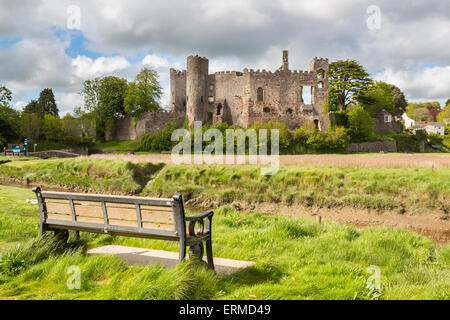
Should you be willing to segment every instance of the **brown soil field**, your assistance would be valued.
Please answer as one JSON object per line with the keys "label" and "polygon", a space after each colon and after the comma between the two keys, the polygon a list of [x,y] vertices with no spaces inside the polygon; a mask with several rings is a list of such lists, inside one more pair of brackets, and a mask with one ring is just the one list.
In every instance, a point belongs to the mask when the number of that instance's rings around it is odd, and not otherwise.
{"label": "brown soil field", "polygon": [[[450,155],[442,154],[360,154],[348,155],[283,155],[279,156],[279,164],[283,166],[292,166],[296,165],[307,166],[315,165],[319,166],[362,167],[385,168],[412,167],[445,168],[450,168]],[[118,154],[95,154],[84,158],[97,159],[101,158],[108,159],[121,159],[134,162],[159,162],[168,164],[172,164],[171,155],[167,154],[132,155]]]}

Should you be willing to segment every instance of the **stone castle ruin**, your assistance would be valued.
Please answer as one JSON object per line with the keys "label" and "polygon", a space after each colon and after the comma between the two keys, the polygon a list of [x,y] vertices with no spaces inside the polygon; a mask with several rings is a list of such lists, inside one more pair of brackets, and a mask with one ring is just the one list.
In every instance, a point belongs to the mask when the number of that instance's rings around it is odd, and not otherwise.
{"label": "stone castle ruin", "polygon": [[195,121],[200,121],[204,124],[211,125],[224,122],[246,128],[257,122],[265,123],[271,120],[285,123],[288,129],[293,129],[301,126],[307,121],[313,122],[319,130],[327,131],[329,122],[328,115],[323,113],[323,106],[328,98],[328,84],[329,66],[328,59],[314,58],[310,63],[309,71],[289,70],[288,51],[283,51],[282,66],[274,72],[263,70],[249,70],[245,68],[242,72],[234,71],[224,71],[209,74],[209,59],[197,56],[188,56],[187,61],[187,70],[181,70],[170,69],[170,86],[171,112],[153,112],[145,113],[134,128],[132,120],[127,118],[120,120],[120,124],[116,123],[111,133],[111,140],[129,140],[138,139],[146,132],[154,132],[163,128],[166,122],[174,120],[184,121],[187,114],[190,125]]}
{"label": "stone castle ruin", "polygon": [[187,57],[187,71],[170,70],[171,106],[173,112],[186,112],[190,122],[201,121],[205,124],[214,125],[223,121],[246,128],[257,121],[264,123],[270,120],[283,122],[291,129],[301,126],[305,121],[311,121],[321,130],[328,130],[328,116],[323,113],[323,106],[328,98],[328,78],[329,68],[328,59],[322,59],[314,58],[310,63],[310,71],[289,70],[288,51],[283,51],[282,66],[274,72],[263,70],[251,70],[245,69],[241,72],[233,71],[225,71],[208,74],[209,62],[206,58],[195,56]]}

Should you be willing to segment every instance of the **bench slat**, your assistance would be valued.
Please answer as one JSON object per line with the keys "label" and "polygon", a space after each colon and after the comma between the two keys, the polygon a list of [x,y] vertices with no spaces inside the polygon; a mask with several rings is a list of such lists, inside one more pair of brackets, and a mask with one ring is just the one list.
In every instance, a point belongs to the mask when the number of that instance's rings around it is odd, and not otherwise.
{"label": "bench slat", "polygon": [[87,194],[72,193],[43,191],[41,193],[43,198],[52,199],[61,199],[65,200],[69,199],[82,201],[105,202],[115,203],[136,204],[146,205],[160,207],[173,207],[173,200],[171,199],[142,197],[122,196],[105,195]]}

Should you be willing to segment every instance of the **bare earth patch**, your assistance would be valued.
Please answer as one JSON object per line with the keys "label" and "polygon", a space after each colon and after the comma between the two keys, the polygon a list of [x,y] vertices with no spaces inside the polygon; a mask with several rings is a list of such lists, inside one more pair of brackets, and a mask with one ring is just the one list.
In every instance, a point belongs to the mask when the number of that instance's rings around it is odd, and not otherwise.
{"label": "bare earth patch", "polygon": [[243,211],[258,212],[269,214],[297,217],[313,218],[320,216],[323,221],[333,221],[344,224],[353,225],[358,228],[378,226],[382,226],[407,229],[416,232],[429,238],[438,244],[445,244],[450,242],[450,221],[447,216],[427,213],[426,215],[402,215],[395,212],[384,211],[382,214],[375,211],[371,212],[365,210],[350,208],[306,208],[298,206],[287,206],[264,203],[255,205],[250,207],[235,203],[234,206],[238,209]]}
{"label": "bare earth patch", "polygon": [[[363,154],[354,154],[350,155],[281,155],[279,161],[281,166],[293,166],[297,165],[304,166],[318,166],[359,167],[384,168],[411,167],[444,168],[450,168],[450,155],[442,154],[371,154],[367,155]],[[148,162],[172,164],[171,154],[128,155],[122,154],[97,154],[81,158],[98,159],[120,159],[135,162]]]}

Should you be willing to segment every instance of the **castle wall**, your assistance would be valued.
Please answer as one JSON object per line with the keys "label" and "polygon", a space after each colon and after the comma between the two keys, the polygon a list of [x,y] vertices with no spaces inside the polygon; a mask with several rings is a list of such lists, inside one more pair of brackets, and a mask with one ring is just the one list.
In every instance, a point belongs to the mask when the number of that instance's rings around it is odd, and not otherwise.
{"label": "castle wall", "polygon": [[186,71],[178,71],[174,69],[170,69],[170,84],[171,106],[171,111],[176,112],[186,112]]}
{"label": "castle wall", "polygon": [[144,133],[157,132],[164,128],[167,122],[173,121],[177,121],[184,124],[186,113],[184,112],[146,112],[141,117],[134,127],[132,116],[116,120],[110,133],[107,137],[107,141],[116,140],[136,140],[141,138]]}

